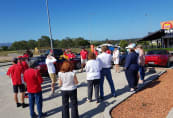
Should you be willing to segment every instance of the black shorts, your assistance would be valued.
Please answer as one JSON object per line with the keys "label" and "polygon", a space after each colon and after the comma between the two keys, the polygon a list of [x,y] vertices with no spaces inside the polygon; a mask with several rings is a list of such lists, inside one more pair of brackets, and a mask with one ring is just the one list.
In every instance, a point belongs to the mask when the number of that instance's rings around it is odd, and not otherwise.
{"label": "black shorts", "polygon": [[25,85],[23,84],[19,85],[13,85],[13,89],[14,93],[18,93],[18,88],[20,91],[20,93],[25,92]]}

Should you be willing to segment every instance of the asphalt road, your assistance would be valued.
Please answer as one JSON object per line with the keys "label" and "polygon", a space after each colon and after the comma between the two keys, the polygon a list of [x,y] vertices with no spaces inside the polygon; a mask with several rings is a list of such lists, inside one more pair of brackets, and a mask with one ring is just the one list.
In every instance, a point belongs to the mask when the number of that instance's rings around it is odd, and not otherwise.
{"label": "asphalt road", "polygon": [[[87,88],[86,73],[77,73],[78,81],[79,79],[78,92],[78,101],[79,107],[78,105],[79,110],[80,118],[104,118],[104,112],[105,108],[112,106],[124,98],[129,94],[127,82],[125,77],[124,72],[119,73],[115,73],[114,69],[113,71],[112,69],[112,75],[116,90],[118,96],[115,98],[110,96],[110,89],[106,80],[104,84],[105,100],[99,104],[95,104],[97,103],[95,101],[90,103],[86,102],[87,94]],[[11,80],[10,78],[6,76],[6,71],[8,70],[9,66],[2,66],[4,67],[0,67],[0,81],[1,79],[0,86],[0,94],[1,92],[0,99],[0,107],[1,105],[0,112],[0,117],[3,118],[29,118],[29,108],[16,108],[16,105],[13,99],[13,94]],[[51,82],[49,78],[44,78],[44,83],[42,84],[43,98],[43,112],[47,112],[48,116],[48,118],[61,118],[62,103],[61,96],[60,88],[56,84],[56,93],[55,97],[51,99],[49,97],[51,88]],[[147,77],[154,75],[150,73],[149,73]],[[28,99],[26,99],[26,103],[28,103]],[[93,98],[95,99],[94,95]],[[36,108],[35,109],[37,112]]]}

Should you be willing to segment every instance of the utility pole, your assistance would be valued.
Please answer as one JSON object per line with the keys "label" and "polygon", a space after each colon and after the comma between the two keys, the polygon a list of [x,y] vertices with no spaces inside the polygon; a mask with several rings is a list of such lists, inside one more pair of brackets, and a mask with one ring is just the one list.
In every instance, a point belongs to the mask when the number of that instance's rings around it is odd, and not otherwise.
{"label": "utility pole", "polygon": [[50,35],[50,41],[52,52],[53,50],[53,44],[52,39],[53,41],[52,34],[50,20],[50,18],[48,6],[48,0],[46,0],[46,5],[48,18],[49,31]]}

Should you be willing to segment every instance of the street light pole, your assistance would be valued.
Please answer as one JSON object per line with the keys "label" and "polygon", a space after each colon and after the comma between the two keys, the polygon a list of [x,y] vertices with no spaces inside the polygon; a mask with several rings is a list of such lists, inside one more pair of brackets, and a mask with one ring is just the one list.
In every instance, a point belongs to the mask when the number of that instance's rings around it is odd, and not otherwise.
{"label": "street light pole", "polygon": [[52,52],[53,50],[53,44],[52,39],[53,41],[52,37],[52,33],[51,29],[50,18],[48,6],[48,0],[46,0],[46,5],[48,18],[49,31],[50,35],[50,41]]}

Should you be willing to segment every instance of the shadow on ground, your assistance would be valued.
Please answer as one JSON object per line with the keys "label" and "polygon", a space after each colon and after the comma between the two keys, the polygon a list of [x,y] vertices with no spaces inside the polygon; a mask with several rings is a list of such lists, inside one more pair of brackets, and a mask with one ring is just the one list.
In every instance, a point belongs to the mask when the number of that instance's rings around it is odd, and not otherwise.
{"label": "shadow on ground", "polygon": [[79,118],[91,118],[100,113],[104,111],[106,107],[116,102],[115,100],[111,102],[110,103],[106,101],[104,101],[99,104],[98,105],[97,107],[88,111],[87,111],[79,116],[81,117]]}

